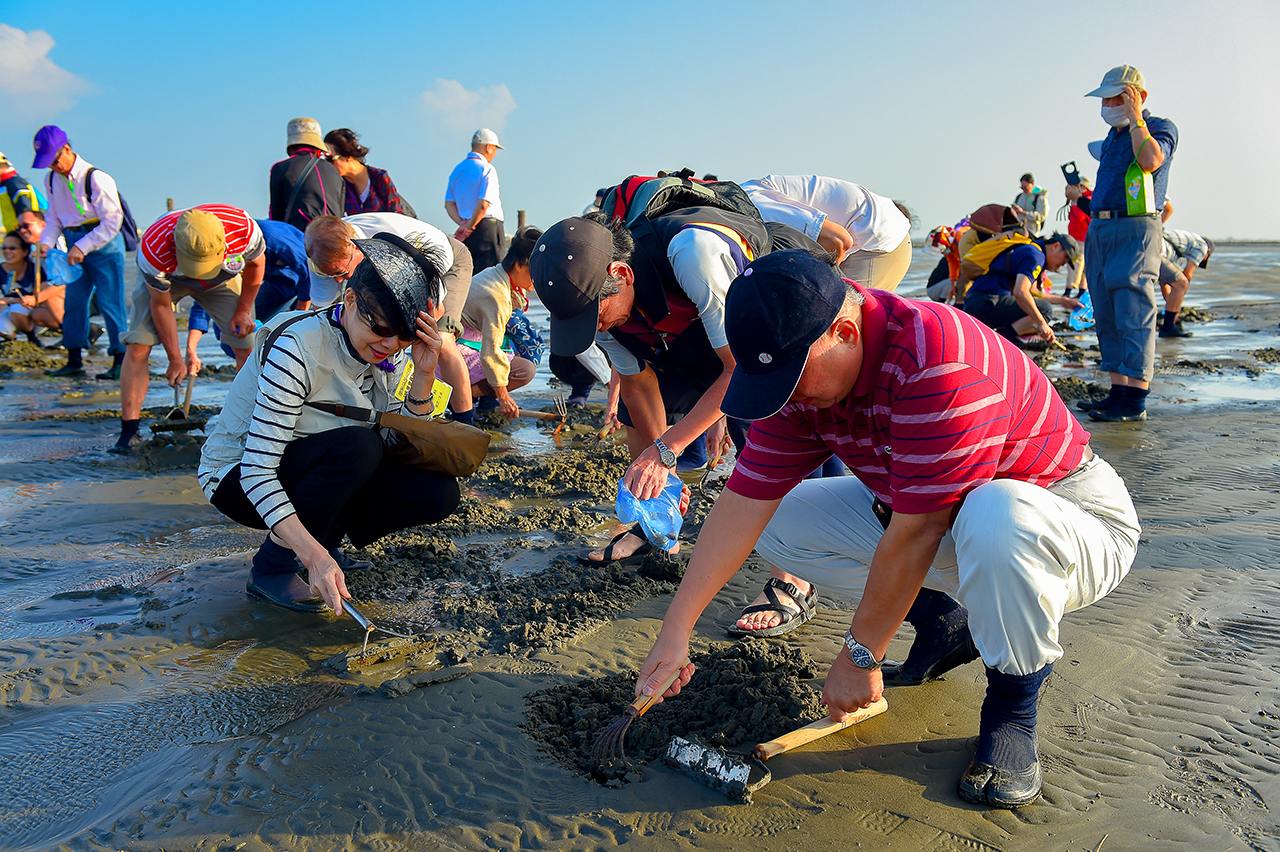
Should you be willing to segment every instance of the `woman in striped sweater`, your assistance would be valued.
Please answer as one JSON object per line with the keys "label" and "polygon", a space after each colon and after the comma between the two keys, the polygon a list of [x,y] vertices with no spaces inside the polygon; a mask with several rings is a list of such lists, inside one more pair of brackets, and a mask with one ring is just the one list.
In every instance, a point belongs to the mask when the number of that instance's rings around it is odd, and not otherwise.
{"label": "woman in striped sweater", "polygon": [[[343,572],[370,565],[352,561],[337,548],[345,535],[360,548],[391,532],[441,520],[455,510],[460,496],[455,478],[404,465],[385,452],[379,431],[307,405],[318,401],[429,417],[431,386],[442,341],[435,322],[444,311],[443,262],[424,241],[383,233],[356,242],[364,256],[338,304],[320,311],[281,313],[259,331],[254,355],[239,372],[202,454],[198,478],[205,494],[221,513],[243,525],[271,531],[254,557],[247,591],[278,606],[306,612],[342,611],[341,600],[349,597]],[[309,584],[297,574],[300,567],[307,569]]]}

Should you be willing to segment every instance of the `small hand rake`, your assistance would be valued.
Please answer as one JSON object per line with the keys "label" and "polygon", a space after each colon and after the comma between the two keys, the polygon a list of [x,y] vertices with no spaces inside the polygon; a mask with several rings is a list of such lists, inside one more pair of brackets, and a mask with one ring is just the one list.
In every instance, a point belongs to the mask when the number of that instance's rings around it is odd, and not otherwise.
{"label": "small hand rake", "polygon": [[648,696],[641,695],[625,708],[622,716],[602,732],[594,743],[591,755],[593,761],[602,766],[619,758],[625,764],[629,762],[625,753],[625,736],[633,721],[646,713],[670,687],[688,664],[687,658],[661,683],[652,695]]}

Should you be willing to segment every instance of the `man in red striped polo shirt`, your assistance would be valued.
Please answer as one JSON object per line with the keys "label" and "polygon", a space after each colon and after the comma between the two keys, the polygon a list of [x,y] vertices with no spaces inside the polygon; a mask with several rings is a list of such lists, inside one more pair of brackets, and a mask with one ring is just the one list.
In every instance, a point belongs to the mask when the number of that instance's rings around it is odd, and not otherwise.
{"label": "man in red striped polo shirt", "polygon": [[170,213],[153,223],[141,237],[137,254],[139,275],[133,291],[129,329],[122,337],[127,349],[121,376],[122,429],[118,440],[108,451],[127,455],[138,441],[138,425],[149,382],[149,355],[154,345],[161,344],[167,356],[166,381],[176,388],[186,379],[190,362],[184,359],[179,344],[174,305],[190,294],[224,331],[223,342],[235,350],[237,368],[243,365],[252,349],[255,325],[254,304],[265,270],[265,242],[261,229],[246,211],[229,205],[209,204]]}
{"label": "man in red striped polo shirt", "polygon": [[[880,698],[885,679],[880,668],[890,640],[904,619],[912,622],[917,636],[907,661],[895,674],[897,684],[921,683],[980,655],[986,667],[987,687],[975,757],[960,781],[958,793],[968,801],[1009,808],[1030,804],[1039,795],[1042,779],[1035,743],[1036,701],[1041,685],[1062,653],[1057,634],[1062,615],[1096,601],[1116,587],[1133,562],[1140,529],[1125,484],[1105,461],[1091,454],[1085,433],[1037,366],[994,332],[954,308],[859,288],[804,252],[785,251],[758,259],[733,282],[726,300],[726,336],[737,364],[722,407],[731,416],[755,420],[731,478],[707,520],[655,646],[642,668],[636,692],[650,694],[688,653],[689,633],[703,609],[754,548],[787,576],[802,577],[862,600],[825,683],[823,701],[836,721]],[[835,453],[855,475],[809,481],[803,477]],[[675,695],[694,672],[689,665],[666,694]]]}

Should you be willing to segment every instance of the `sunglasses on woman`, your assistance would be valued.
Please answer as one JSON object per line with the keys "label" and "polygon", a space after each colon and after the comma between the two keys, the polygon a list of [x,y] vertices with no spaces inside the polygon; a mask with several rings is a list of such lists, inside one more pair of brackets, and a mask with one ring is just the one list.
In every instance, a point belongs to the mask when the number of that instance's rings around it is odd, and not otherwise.
{"label": "sunglasses on woman", "polygon": [[377,323],[359,291],[355,289],[357,311],[373,333],[383,338],[395,337],[406,342],[413,342],[419,339],[415,331],[399,330]]}

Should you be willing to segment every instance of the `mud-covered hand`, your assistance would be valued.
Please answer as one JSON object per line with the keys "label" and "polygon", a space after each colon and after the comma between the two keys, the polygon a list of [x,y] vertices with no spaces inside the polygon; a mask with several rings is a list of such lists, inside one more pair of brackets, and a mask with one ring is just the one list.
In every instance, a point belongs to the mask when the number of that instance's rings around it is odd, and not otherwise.
{"label": "mud-covered hand", "polygon": [[883,677],[879,670],[870,671],[854,665],[845,651],[841,650],[832,664],[825,682],[821,703],[828,708],[830,717],[837,722],[844,720],[847,715],[859,709],[870,705],[880,698],[883,691]]}
{"label": "mud-covered hand", "polygon": [[[635,691],[636,697],[655,695],[659,686],[671,675],[672,671],[684,661],[688,660],[688,637],[669,637],[661,633],[641,668]],[[679,676],[663,694],[659,696],[655,703],[661,703],[663,698],[676,696],[689,682],[697,668],[691,663],[686,663]]]}

